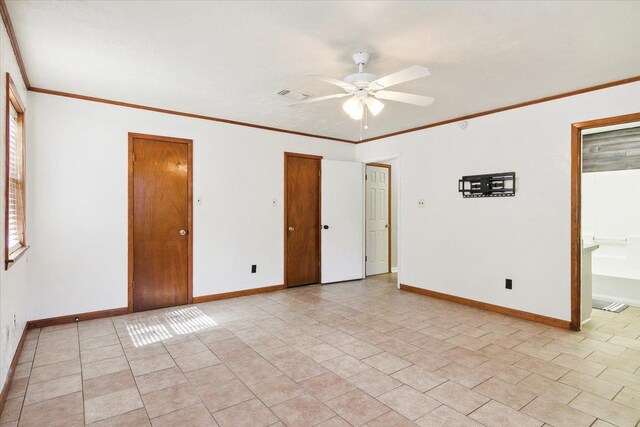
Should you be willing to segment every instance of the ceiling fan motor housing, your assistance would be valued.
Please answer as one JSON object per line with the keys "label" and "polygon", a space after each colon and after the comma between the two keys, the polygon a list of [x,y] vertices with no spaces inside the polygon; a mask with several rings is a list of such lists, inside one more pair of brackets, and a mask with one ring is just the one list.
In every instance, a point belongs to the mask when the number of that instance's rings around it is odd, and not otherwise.
{"label": "ceiling fan motor housing", "polygon": [[360,72],[353,74],[349,75],[344,78],[344,81],[357,87],[365,87],[371,82],[375,81],[378,77],[376,75],[369,73]]}
{"label": "ceiling fan motor housing", "polygon": [[368,53],[364,52],[356,52],[352,57],[357,66],[364,65],[368,63],[370,57]]}
{"label": "ceiling fan motor housing", "polygon": [[356,52],[352,57],[354,61],[358,67],[358,73],[352,74],[345,77],[344,81],[355,86],[359,88],[363,88],[367,86],[371,82],[377,79],[377,76],[373,74],[363,72],[365,66],[368,62],[370,57],[368,53],[364,52]]}

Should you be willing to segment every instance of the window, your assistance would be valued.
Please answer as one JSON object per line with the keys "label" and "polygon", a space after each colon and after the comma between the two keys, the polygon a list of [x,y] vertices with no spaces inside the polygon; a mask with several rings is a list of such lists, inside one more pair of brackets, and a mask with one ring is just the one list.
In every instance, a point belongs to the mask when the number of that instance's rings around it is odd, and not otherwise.
{"label": "window", "polygon": [[5,204],[5,270],[27,250],[25,234],[25,157],[24,134],[24,120],[25,110],[10,75],[6,74],[6,92],[7,96],[6,109],[6,152],[5,189],[6,193]]}

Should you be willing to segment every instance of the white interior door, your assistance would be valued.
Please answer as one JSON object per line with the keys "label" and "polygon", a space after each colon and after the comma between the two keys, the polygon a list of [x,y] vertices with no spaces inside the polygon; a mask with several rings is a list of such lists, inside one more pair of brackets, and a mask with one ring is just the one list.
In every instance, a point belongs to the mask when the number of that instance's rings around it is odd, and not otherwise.
{"label": "white interior door", "polygon": [[389,168],[376,166],[366,165],[366,172],[366,258],[366,276],[385,273],[389,272],[389,229],[390,225],[389,218]]}
{"label": "white interior door", "polygon": [[322,203],[321,216],[322,229],[321,234],[321,283],[329,283],[363,278],[363,247],[362,243],[363,229],[363,164],[355,162],[335,161],[322,159],[322,178],[321,199]]}

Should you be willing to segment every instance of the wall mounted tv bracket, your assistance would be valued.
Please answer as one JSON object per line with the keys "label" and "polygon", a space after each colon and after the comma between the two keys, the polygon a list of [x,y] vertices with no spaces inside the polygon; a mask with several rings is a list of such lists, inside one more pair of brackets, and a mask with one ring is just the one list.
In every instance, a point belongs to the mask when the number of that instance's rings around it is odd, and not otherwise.
{"label": "wall mounted tv bracket", "polygon": [[488,197],[504,197],[515,196],[516,189],[515,178],[515,172],[507,172],[505,173],[497,173],[480,175],[464,176],[459,181],[459,191],[465,198]]}

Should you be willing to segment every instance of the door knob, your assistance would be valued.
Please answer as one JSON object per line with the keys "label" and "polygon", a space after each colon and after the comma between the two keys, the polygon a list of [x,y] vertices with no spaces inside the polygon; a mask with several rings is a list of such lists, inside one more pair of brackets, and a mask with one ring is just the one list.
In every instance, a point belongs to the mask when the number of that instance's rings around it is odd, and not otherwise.
{"label": "door knob", "polygon": [[294,227],[290,226],[289,228],[288,226],[288,230],[291,232],[294,231]]}
{"label": "door knob", "polygon": [[322,228],[326,230],[330,228],[329,227],[328,225],[324,225]]}
{"label": "door knob", "polygon": [[385,224],[385,228],[389,228],[389,224]]}
{"label": "door knob", "polygon": [[187,230],[181,229],[179,232],[180,235],[183,236],[184,236],[188,234]]}

